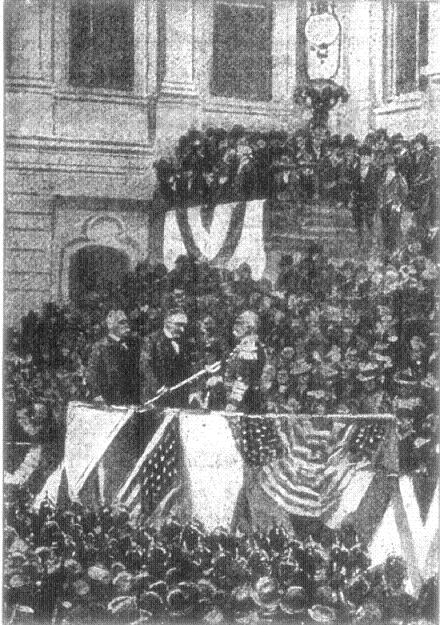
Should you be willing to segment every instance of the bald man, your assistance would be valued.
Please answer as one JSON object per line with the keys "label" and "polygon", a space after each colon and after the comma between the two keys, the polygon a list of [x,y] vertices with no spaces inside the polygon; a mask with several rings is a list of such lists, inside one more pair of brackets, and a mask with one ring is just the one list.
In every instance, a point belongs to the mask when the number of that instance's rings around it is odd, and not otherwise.
{"label": "bald man", "polygon": [[126,314],[121,310],[111,310],[107,317],[106,321],[108,332],[106,336],[95,344],[89,360],[87,378],[93,401],[102,402],[108,405],[130,405],[139,404],[141,400],[141,371],[140,367],[141,345],[139,340],[131,335],[129,324]]}

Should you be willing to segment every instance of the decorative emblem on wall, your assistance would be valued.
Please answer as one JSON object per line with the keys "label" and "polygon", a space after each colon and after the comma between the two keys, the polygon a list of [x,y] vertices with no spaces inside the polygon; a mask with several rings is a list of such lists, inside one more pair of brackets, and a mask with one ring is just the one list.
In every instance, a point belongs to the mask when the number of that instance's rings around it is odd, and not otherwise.
{"label": "decorative emblem on wall", "polygon": [[341,25],[333,9],[324,8],[320,6],[310,16],[307,21],[305,27],[305,33],[307,41],[307,72],[310,80],[331,79],[337,74],[340,62]]}

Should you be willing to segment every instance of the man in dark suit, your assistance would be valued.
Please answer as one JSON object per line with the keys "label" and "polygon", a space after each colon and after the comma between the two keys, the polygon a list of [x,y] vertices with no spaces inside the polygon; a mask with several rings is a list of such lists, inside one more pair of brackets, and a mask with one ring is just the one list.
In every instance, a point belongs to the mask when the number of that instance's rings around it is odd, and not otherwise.
{"label": "man in dark suit", "polygon": [[362,242],[365,230],[371,234],[373,227],[374,216],[378,205],[378,190],[381,179],[381,171],[374,165],[372,150],[366,145],[362,145],[359,151],[360,159],[360,165],[357,171],[357,177],[354,184],[353,195],[353,213],[354,221],[358,234],[359,240]]}
{"label": "man in dark suit", "polygon": [[106,319],[108,334],[94,345],[89,361],[87,377],[93,400],[110,405],[128,405],[139,404],[141,397],[141,376],[140,363],[141,345],[139,339],[131,335],[129,324],[126,314],[121,310],[111,310]]}
{"label": "man in dark suit", "polygon": [[[184,337],[188,322],[188,316],[182,311],[174,308],[165,315],[163,328],[148,337],[141,359],[144,383],[143,394],[146,399],[155,395],[157,391],[163,387],[169,388],[182,381],[191,375],[191,356],[189,347]],[[187,405],[189,388],[185,386],[169,394],[167,394],[155,405],[160,405],[172,407],[181,407]]]}
{"label": "man in dark suit", "polygon": [[[106,319],[108,334],[94,345],[89,361],[87,376],[88,385],[91,391],[93,401],[99,404],[124,406],[137,405],[142,401],[143,374],[141,366],[142,340],[131,333],[126,314],[121,310],[111,310]],[[117,452],[115,447],[99,464],[91,483],[91,501],[102,503],[113,498],[118,489],[131,471],[157,427],[155,418],[146,418],[143,414],[135,413],[118,434]]]}

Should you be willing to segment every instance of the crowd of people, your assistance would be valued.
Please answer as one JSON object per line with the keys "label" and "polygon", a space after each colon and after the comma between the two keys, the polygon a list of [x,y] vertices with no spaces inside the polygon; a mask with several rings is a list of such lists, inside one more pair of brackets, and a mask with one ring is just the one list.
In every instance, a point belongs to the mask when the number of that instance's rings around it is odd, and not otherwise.
{"label": "crowd of people", "polygon": [[435,211],[438,191],[438,147],[430,145],[426,135],[420,133],[408,141],[399,132],[389,137],[385,128],[368,133],[363,141],[359,141],[351,134],[341,137],[320,126],[308,129],[300,129],[292,134],[282,130],[263,131],[250,131],[237,124],[228,131],[222,128],[209,128],[204,132],[191,130],[180,139],[173,158],[163,158],[155,163],[160,194],[170,205],[179,206],[191,203],[211,205],[226,201],[265,198],[278,201],[299,212],[306,205],[319,199],[336,208],[343,207],[350,209],[360,238],[373,234],[375,215],[384,231],[384,245],[392,251],[399,242],[399,230],[406,227],[407,215],[414,214],[421,223],[431,220]]}
{"label": "crowd of people", "polygon": [[353,529],[348,526],[340,531],[327,530],[316,535],[312,527],[303,535],[285,531],[283,527],[274,525],[268,532],[255,531],[252,536],[234,536],[221,527],[207,533],[197,521],[180,522],[172,517],[157,528],[145,522],[134,524],[125,510],[107,507],[92,510],[76,502],[66,502],[55,506],[46,498],[36,510],[22,491],[6,505],[4,580],[6,610],[5,617],[10,624],[33,622],[69,625],[88,623],[137,623],[201,622],[210,625],[234,622],[244,624],[289,622],[306,624],[321,623],[354,623],[358,625],[376,625],[380,623],[398,623],[426,625],[434,621],[437,610],[437,580],[433,577],[424,583],[416,599],[405,592],[406,564],[401,558],[390,556],[382,566],[371,568],[368,555]]}
{"label": "crowd of people", "polygon": [[[394,412],[399,419],[401,438],[401,468],[432,472],[435,465],[435,443],[438,352],[436,326],[438,314],[437,288],[438,268],[416,240],[386,262],[373,259],[366,264],[347,261],[337,265],[324,256],[319,245],[313,243],[298,263],[286,255],[281,258],[279,276],[275,287],[266,279],[254,282],[249,266],[243,265],[235,273],[215,268],[187,257],[177,258],[176,267],[168,273],[163,266],[143,264],[121,284],[119,291],[84,309],[46,305],[40,314],[31,311],[22,321],[21,328],[7,333],[5,394],[9,440],[31,441],[40,438],[49,449],[62,451],[65,408],[68,400],[92,401],[96,396],[87,373],[92,346],[106,333],[105,318],[110,307],[125,311],[132,336],[144,338],[152,335],[162,327],[164,310],[176,310],[185,313],[184,350],[187,376],[216,361],[227,362],[236,342],[233,330],[237,318],[244,310],[255,315],[257,333],[263,347],[264,362],[250,411],[258,413],[367,413]],[[201,379],[188,388],[187,405],[211,409],[226,408],[221,372]]]}
{"label": "crowd of people", "polygon": [[[277,281],[254,280],[248,264],[230,272],[189,256],[178,257],[174,270],[144,261],[117,283],[66,307],[48,302],[39,313],[32,311],[5,334],[6,469],[12,476],[30,447],[42,447],[39,465],[25,485],[34,494],[63,457],[66,409],[69,400],[111,402],[118,385],[108,384],[110,396],[104,397],[96,372],[101,372],[110,339],[116,341],[123,361],[128,339],[137,345],[149,342],[154,395],[171,372],[162,359],[164,335],[180,372],[176,382],[207,366],[207,372],[178,394],[164,393],[160,404],[278,414],[393,413],[398,418],[400,471],[423,476],[435,485],[438,454],[438,287],[439,269],[435,259],[439,225],[435,221],[435,150],[422,134],[409,142],[380,130],[368,136],[361,146],[350,135],[342,140],[319,129],[297,132],[293,137],[280,133],[249,133],[237,127],[229,131],[190,132],[180,141],[175,160],[156,163],[160,194],[172,204],[190,201],[214,203],[227,198],[263,197],[311,202],[317,197],[351,209],[360,235],[371,228],[378,211],[389,236],[380,256],[337,262],[326,257],[319,243],[311,243],[305,254],[281,256]],[[222,530],[209,535],[196,524],[183,525],[171,520],[159,531],[129,524],[125,511],[87,510],[74,504],[54,509],[47,500],[38,513],[20,498],[7,504],[8,552],[6,563],[6,599],[11,623],[37,615],[65,624],[87,618],[130,622],[156,619],[199,618],[215,625],[233,619],[243,623],[282,619],[316,622],[376,623],[380,618],[407,620],[432,614],[434,581],[412,602],[402,589],[402,562],[392,560],[372,577],[363,551],[352,536],[289,537],[278,527],[270,534],[239,539]],[[247,368],[253,382],[240,378],[243,359],[256,360]],[[404,210],[415,213],[401,242]],[[148,399],[132,388],[139,401]]]}

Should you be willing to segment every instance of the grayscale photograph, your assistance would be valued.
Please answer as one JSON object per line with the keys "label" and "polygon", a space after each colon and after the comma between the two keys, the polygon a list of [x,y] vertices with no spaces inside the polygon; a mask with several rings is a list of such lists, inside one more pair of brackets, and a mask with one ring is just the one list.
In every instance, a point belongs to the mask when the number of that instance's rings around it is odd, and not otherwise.
{"label": "grayscale photograph", "polygon": [[439,344],[440,0],[3,0],[4,135],[3,438],[3,622],[8,625],[316,625],[436,625],[439,614]]}

